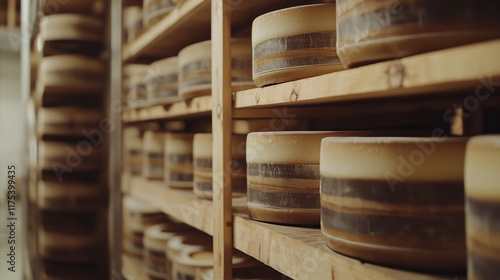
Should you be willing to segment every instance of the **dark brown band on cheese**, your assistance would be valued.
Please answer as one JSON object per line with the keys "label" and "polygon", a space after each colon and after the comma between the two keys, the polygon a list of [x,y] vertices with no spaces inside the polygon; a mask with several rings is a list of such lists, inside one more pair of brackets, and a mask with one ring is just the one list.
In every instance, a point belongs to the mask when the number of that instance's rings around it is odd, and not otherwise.
{"label": "dark brown band on cheese", "polygon": [[70,54],[78,54],[95,57],[96,55],[100,53],[103,48],[103,42],[98,42],[79,40],[55,40],[53,41],[47,41],[44,43],[43,52],[44,56],[48,56]]}
{"label": "dark brown band on cheese", "polygon": [[336,48],[336,31],[322,31],[324,32],[307,33],[275,38],[270,39],[257,44],[254,46],[253,51],[254,59],[258,60],[269,55],[273,55],[293,50],[311,49],[328,48]]}
{"label": "dark brown band on cheese", "polygon": [[166,255],[165,250],[161,251],[153,250],[149,248],[145,248],[145,253],[146,253],[152,256],[157,258],[166,259]]}
{"label": "dark brown band on cheese", "polygon": [[56,76],[60,79],[69,80],[77,79],[78,80],[93,81],[104,82],[104,78],[103,73],[100,73],[90,72],[87,70],[82,70],[74,69],[76,70],[57,71],[49,72],[48,74],[55,76]]}
{"label": "dark brown band on cheese", "polygon": [[320,179],[319,164],[295,164],[261,163],[247,163],[247,176],[273,177],[278,178],[286,178],[309,179]]}
{"label": "dark brown band on cheese", "polygon": [[194,166],[197,167],[212,168],[212,158],[194,158]]}
{"label": "dark brown band on cheese", "polygon": [[145,17],[149,17],[154,16],[154,14],[160,13],[162,9],[168,9],[168,10],[172,9],[177,5],[171,0],[161,0],[163,1],[158,1],[153,3],[149,5],[148,9],[146,11]]}
{"label": "dark brown band on cheese", "polygon": [[[195,186],[194,184],[195,189],[204,192],[212,192],[213,190],[213,186],[212,182],[195,182]],[[233,183],[232,188],[232,192],[235,193],[247,193],[247,185],[242,183],[241,184]]]}
{"label": "dark brown band on cheese", "polygon": [[486,280],[497,279],[500,275],[500,261],[487,258],[481,256],[469,250],[467,254],[468,256],[468,270],[472,272],[472,279],[481,280]]}
{"label": "dark brown band on cheese", "polygon": [[192,154],[167,154],[167,162],[171,163],[180,164],[189,164],[193,162],[193,158]]}
{"label": "dark brown band on cheese", "polygon": [[300,193],[275,193],[265,192],[248,187],[247,194],[249,203],[271,207],[282,208],[314,209],[320,209],[320,194]]}
{"label": "dark brown band on cheese", "polygon": [[323,65],[329,66],[332,65],[342,65],[339,58],[336,54],[332,56],[316,56],[305,58],[288,59],[288,60],[271,61],[267,63],[255,66],[254,71],[255,75],[261,74],[265,72],[281,70],[291,68],[301,67],[308,66],[315,66],[315,67]]}
{"label": "dark brown band on cheese", "polygon": [[164,155],[163,153],[147,153],[147,157],[152,159],[156,159],[155,158],[157,159],[159,158],[163,159]]}
{"label": "dark brown band on cheese", "polygon": [[[405,3],[400,3],[394,7],[389,7],[368,13],[354,15],[348,18],[341,20],[337,22],[339,41],[357,35],[371,39],[373,38],[369,36],[362,36],[365,34],[375,33],[380,30],[390,27],[408,25],[421,25],[420,32],[429,33],[428,24],[434,24],[455,22],[459,24],[466,22],[470,23],[469,26],[473,26],[478,23],[490,21],[492,29],[500,23],[500,19],[497,14],[500,9],[500,2],[495,0],[472,1],[460,0],[446,0],[436,1],[429,0],[425,1],[413,1]],[[337,5],[350,5],[345,4],[346,0],[337,1]]]}
{"label": "dark brown band on cheese", "polygon": [[173,83],[177,83],[178,79],[178,75],[177,73],[173,73],[173,74],[160,75],[154,76],[148,81],[147,85],[150,86],[154,86],[152,87],[159,86],[165,84]]}
{"label": "dark brown band on cheese", "polygon": [[44,230],[48,232],[57,232],[67,234],[90,234],[94,233],[99,226],[97,214],[91,213],[65,212],[61,212],[43,211],[41,215],[41,224]]}
{"label": "dark brown band on cheese", "polygon": [[154,100],[157,99],[172,97],[174,97],[178,96],[178,92],[175,88],[175,90],[166,90],[152,91],[150,94],[150,99]]}
{"label": "dark brown band on cheese", "polygon": [[172,181],[191,182],[193,181],[193,174],[180,173],[172,172],[171,171],[167,173],[168,179],[168,180]]}
{"label": "dark brown band on cheese", "polygon": [[420,218],[410,217],[389,216],[362,214],[348,214],[321,207],[321,219],[324,226],[339,231],[369,236],[394,239],[410,239],[425,240],[432,242],[442,240],[446,240],[450,237],[463,239],[465,243],[465,218],[463,214],[448,215],[443,218],[438,218],[431,216],[424,216]]}
{"label": "dark brown band on cheese", "polygon": [[413,182],[407,181],[395,183],[393,186],[389,181],[373,179],[365,179],[335,178],[322,176],[321,179],[321,194],[332,196],[359,198],[365,200],[374,201],[382,203],[422,205],[446,205],[455,204],[464,205],[464,188],[462,182]]}
{"label": "dark brown band on cheese", "polygon": [[467,215],[469,219],[471,219],[481,227],[489,231],[493,231],[500,234],[500,201],[496,202],[484,201],[468,197],[466,203]]}

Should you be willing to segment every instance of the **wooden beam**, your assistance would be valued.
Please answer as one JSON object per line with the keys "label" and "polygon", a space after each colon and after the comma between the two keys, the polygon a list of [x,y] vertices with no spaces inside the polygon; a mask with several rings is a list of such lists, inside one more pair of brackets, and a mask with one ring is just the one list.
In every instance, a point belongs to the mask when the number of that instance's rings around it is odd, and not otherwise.
{"label": "wooden beam", "polygon": [[16,0],[8,0],[7,7],[7,27],[10,28],[15,28],[16,26]]}

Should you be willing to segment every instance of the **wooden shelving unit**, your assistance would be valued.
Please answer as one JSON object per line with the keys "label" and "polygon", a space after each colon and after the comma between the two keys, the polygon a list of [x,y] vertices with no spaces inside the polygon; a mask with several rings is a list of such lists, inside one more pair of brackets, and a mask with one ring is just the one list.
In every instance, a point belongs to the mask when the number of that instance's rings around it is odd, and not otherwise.
{"label": "wooden shelving unit", "polygon": [[[185,0],[170,14],[123,48],[122,57],[123,62],[148,61],[177,54],[180,49],[192,43],[212,38],[212,96],[199,97],[187,102],[181,101],[168,106],[154,106],[147,108],[133,109],[122,112],[122,122],[130,125],[142,122],[204,118],[211,115],[214,140],[213,170],[216,175],[213,179],[215,196],[213,201],[196,199],[191,191],[169,189],[162,181],[148,181],[139,177],[124,176],[122,181],[130,185],[130,194],[139,198],[194,227],[214,236],[214,249],[216,256],[215,279],[230,279],[230,257],[232,246],[295,279],[323,279],[428,280],[465,279],[465,275],[434,275],[412,272],[365,263],[336,253],[326,247],[321,231],[317,228],[304,228],[270,224],[251,220],[247,214],[245,199],[231,200],[231,176],[223,176],[227,171],[230,154],[231,123],[234,118],[265,118],[273,115],[273,109],[286,107],[288,111],[300,117],[342,117],[382,113],[387,111],[402,112],[412,112],[422,106],[416,99],[441,108],[443,99],[461,101],[470,96],[479,98],[488,97],[483,101],[499,105],[498,84],[500,76],[500,40],[496,40],[458,47],[375,64],[282,84],[237,92],[231,92],[229,75],[230,61],[228,46],[230,36],[248,35],[253,17],[268,11],[308,2],[304,1],[264,1]],[[376,107],[370,101],[392,106]]]}

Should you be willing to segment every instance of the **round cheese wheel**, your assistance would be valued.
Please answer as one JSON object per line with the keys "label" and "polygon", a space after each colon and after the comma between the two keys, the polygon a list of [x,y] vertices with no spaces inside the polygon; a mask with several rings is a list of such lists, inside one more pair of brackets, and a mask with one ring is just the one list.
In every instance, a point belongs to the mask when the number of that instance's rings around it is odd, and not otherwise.
{"label": "round cheese wheel", "polygon": [[352,134],[340,132],[302,132],[257,132],[248,134],[246,151],[247,163],[247,205],[252,219],[276,223],[317,225],[320,221],[320,204],[319,189],[320,185],[319,168],[320,149],[321,139],[330,136],[343,136]]}
{"label": "round cheese wheel", "polygon": [[40,23],[40,36],[43,43],[43,52],[44,56],[48,56],[62,54],[75,54],[96,55],[102,50],[105,26],[102,20],[95,17],[75,14],[52,14],[41,18]]}
{"label": "round cheese wheel", "polygon": [[129,7],[124,7],[123,12],[123,23],[125,31],[124,41],[129,42],[135,39],[144,32],[143,15],[143,11],[142,7],[134,6],[127,6]]}
{"label": "round cheese wheel", "polygon": [[[416,54],[500,37],[500,31],[496,26],[500,25],[500,20],[497,15],[500,11],[500,3],[493,1],[464,1],[459,3],[450,0],[436,1],[429,0],[401,2],[372,0],[350,0],[337,2],[338,50],[339,55],[346,68],[378,61],[403,57]],[[448,9],[453,5],[453,13],[448,13]]]}
{"label": "round cheese wheel", "polygon": [[164,59],[155,62],[150,65],[149,72],[145,81],[147,89],[147,96],[148,104],[152,105],[161,104],[170,104],[181,100],[178,94],[178,57],[172,57]]}
{"label": "round cheese wheel", "polygon": [[500,135],[474,136],[469,142],[466,149],[464,178],[466,199],[466,226],[468,269],[468,279],[475,279],[480,280],[493,279],[500,275],[500,191],[499,183],[500,181]]}
{"label": "round cheese wheel", "polygon": [[79,171],[100,170],[102,167],[102,159],[101,146],[96,146],[87,140],[83,140],[76,142],[66,142],[44,141],[38,141],[38,166],[42,169],[60,173],[64,176],[65,175],[60,172],[65,171],[70,173],[74,171]]}
{"label": "round cheese wheel", "polygon": [[175,8],[176,4],[173,0],[143,0],[144,22],[144,26],[148,27],[154,24],[159,21],[168,14]]}
{"label": "round cheese wheel", "polygon": [[78,183],[52,182],[38,181],[37,188],[38,209],[65,211],[85,211],[101,209],[108,202],[107,191],[104,186],[100,186]]}
{"label": "round cheese wheel", "polygon": [[[186,47],[179,52],[179,94],[185,99],[211,94],[211,41],[204,41]],[[236,91],[251,88],[255,86],[251,78],[251,58],[252,56],[250,39],[242,38],[231,38],[231,56],[232,70],[231,74],[232,84],[232,90]]]}
{"label": "round cheese wheel", "polygon": [[143,136],[143,145],[142,154],[143,158],[142,163],[142,176],[149,179],[153,179],[162,180],[164,176],[164,151],[165,135],[166,133],[162,132],[146,131]]}
{"label": "round cheese wheel", "polygon": [[164,179],[167,186],[173,188],[185,188],[189,189],[193,187],[193,140],[194,134],[190,133],[167,133],[165,139],[165,160],[164,164],[165,168],[164,175]]}
{"label": "round cheese wheel", "polygon": [[139,129],[136,127],[128,127],[123,129],[123,136],[124,158],[124,171],[133,174],[141,174],[142,168],[142,148],[143,144]]}
{"label": "round cheese wheel", "polygon": [[44,107],[38,109],[37,125],[38,135],[56,135],[79,136],[84,136],[84,133],[100,127],[100,122],[104,119],[104,115],[100,109],[88,108],[64,107],[57,107],[43,108]]}
{"label": "round cheese wheel", "polygon": [[333,137],[322,140],[320,164],[321,184],[321,226],[328,245],[331,249],[347,255],[374,262],[408,268],[430,270],[460,270],[465,268],[465,241],[463,170],[466,138],[392,137]]}
{"label": "round cheese wheel", "polygon": [[232,121],[233,126],[232,130],[233,134],[243,134],[245,135],[251,132],[279,131],[290,130],[307,130],[309,127],[309,123],[307,120],[291,119],[281,118],[277,117],[270,119],[254,119],[248,120],[236,119]]}
{"label": "round cheese wheel", "polygon": [[[127,232],[132,232],[143,233],[146,227],[157,224],[164,223],[169,221],[166,215],[146,202],[142,201],[130,196],[125,196],[123,199],[124,223],[126,233]],[[141,244],[142,242],[142,234],[141,236]]]}
{"label": "round cheese wheel", "polygon": [[129,107],[130,108],[135,108],[139,106],[135,99],[136,97],[131,95],[133,91],[139,90],[144,88],[143,82],[143,78],[147,73],[148,69],[148,65],[142,64],[127,64],[123,67],[122,88],[122,93],[123,97],[122,104],[125,108]]}
{"label": "round cheese wheel", "polygon": [[[194,184],[193,182],[194,193],[198,198],[211,199],[213,195],[212,182],[212,166],[213,152],[212,154],[213,139],[212,134],[197,134],[194,136],[193,147],[194,169]],[[232,173],[232,196],[233,198],[245,196],[247,191],[246,182],[246,159],[245,154],[246,149],[245,145],[246,141],[246,135],[232,135],[231,148],[232,146],[232,159],[231,163]]]}
{"label": "round cheese wheel", "polygon": [[190,231],[177,236],[171,238],[167,243],[166,248],[167,258],[166,267],[166,271],[167,275],[172,275],[172,279],[177,279],[175,274],[173,276],[173,262],[179,259],[183,250],[202,250],[206,248],[211,248],[212,244],[212,237],[200,231]]}
{"label": "round cheese wheel", "polygon": [[40,3],[43,11],[45,15],[62,14],[78,14],[96,16],[102,16],[105,11],[105,6],[103,0],[72,0],[70,4],[65,0],[56,0],[58,1],[50,0],[41,0]]}
{"label": "round cheese wheel", "polygon": [[166,277],[166,243],[173,237],[178,235],[187,230],[191,229],[190,227],[184,224],[158,224],[146,228],[143,241],[144,247],[144,255],[143,259],[145,268],[150,276],[165,279]]}
{"label": "round cheese wheel", "polygon": [[126,87],[128,88],[127,97],[127,103],[128,107],[133,108],[148,106],[147,86],[146,82],[149,78],[151,74],[149,68],[146,64],[145,67],[141,69],[140,67],[135,67],[134,71],[131,71],[126,82]]}
{"label": "round cheese wheel", "polygon": [[61,94],[65,95],[82,94],[102,94],[106,86],[105,78],[106,74],[104,63],[97,59],[76,55],[58,55],[42,58],[39,67],[37,86],[37,91],[44,94]]}
{"label": "round cheese wheel", "polygon": [[252,27],[253,65],[253,79],[256,85],[260,87],[319,75],[344,69],[336,53],[336,35],[335,4],[317,4],[289,8],[268,13],[255,18]]}

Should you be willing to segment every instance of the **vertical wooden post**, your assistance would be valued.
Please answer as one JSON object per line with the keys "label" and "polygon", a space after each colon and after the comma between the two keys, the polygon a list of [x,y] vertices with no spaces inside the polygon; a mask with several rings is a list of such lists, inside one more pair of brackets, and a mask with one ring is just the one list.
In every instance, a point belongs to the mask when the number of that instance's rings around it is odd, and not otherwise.
{"label": "vertical wooden post", "polygon": [[211,36],[212,42],[212,98],[213,102],[212,119],[213,141],[213,194],[214,216],[214,254],[215,258],[214,269],[214,279],[227,280],[232,279],[232,231],[232,203],[231,194],[232,190],[231,179],[231,135],[232,125],[231,70],[230,38],[231,34],[231,12],[226,5],[225,0],[212,0]]}
{"label": "vertical wooden post", "polygon": [[7,27],[11,28],[15,28],[16,26],[16,0],[8,0],[7,7]]}

